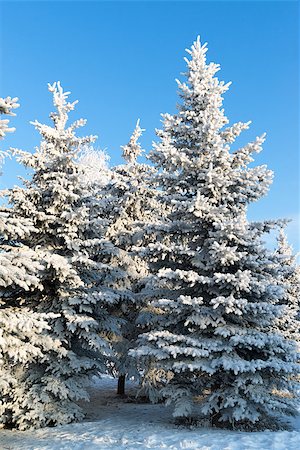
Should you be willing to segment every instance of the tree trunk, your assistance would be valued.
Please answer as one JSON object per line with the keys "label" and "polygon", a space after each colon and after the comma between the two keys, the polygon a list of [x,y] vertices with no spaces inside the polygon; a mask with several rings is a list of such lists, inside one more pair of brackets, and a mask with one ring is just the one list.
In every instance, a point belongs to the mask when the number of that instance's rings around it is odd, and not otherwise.
{"label": "tree trunk", "polygon": [[120,375],[118,379],[118,383],[117,392],[118,395],[125,395],[125,375]]}

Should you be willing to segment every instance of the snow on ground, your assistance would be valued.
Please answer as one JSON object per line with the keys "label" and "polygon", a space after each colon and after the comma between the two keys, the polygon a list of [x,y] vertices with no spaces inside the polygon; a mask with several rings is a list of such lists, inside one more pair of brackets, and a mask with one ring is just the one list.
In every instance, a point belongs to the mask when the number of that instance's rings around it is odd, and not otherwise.
{"label": "snow on ground", "polygon": [[[160,405],[154,405],[134,403],[119,399],[115,395],[116,380],[106,377],[100,380],[96,380],[91,389],[91,402],[84,406],[88,416],[86,422],[33,431],[19,432],[7,430],[0,430],[0,450],[86,450],[103,449],[128,450],[139,449],[234,450],[300,450],[300,416],[293,421],[294,431],[286,431],[274,432],[270,431],[251,433],[227,431],[206,428],[190,429],[177,428],[172,422],[170,409]],[[129,393],[134,391],[134,386],[131,384]]]}

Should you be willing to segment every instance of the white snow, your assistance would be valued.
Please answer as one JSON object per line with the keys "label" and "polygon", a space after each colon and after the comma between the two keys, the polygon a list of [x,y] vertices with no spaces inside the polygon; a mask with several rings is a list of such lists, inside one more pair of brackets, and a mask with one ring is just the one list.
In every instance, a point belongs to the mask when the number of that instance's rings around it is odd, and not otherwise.
{"label": "white snow", "polygon": [[[178,428],[172,421],[172,410],[162,405],[153,405],[129,402],[125,399],[118,399],[115,393],[116,381],[109,377],[105,377],[100,380],[96,380],[90,390],[91,394],[91,403],[84,405],[87,413],[87,422],[23,432],[0,429],[0,450],[85,450],[104,449],[126,450],[141,449],[152,449],[223,450],[298,450],[300,446],[300,416],[293,420],[294,431],[284,431],[274,432],[270,431],[250,433],[229,431],[206,428]],[[128,392],[133,395],[136,387],[131,383]]]}

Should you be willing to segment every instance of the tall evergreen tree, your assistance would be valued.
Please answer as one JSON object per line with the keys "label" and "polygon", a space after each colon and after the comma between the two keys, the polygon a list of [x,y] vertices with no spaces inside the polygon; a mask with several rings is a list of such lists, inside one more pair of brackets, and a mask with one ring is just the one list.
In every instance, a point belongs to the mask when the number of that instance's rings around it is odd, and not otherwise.
{"label": "tall evergreen tree", "polygon": [[137,337],[145,323],[137,323],[145,306],[145,298],[139,295],[145,279],[149,272],[147,265],[139,255],[138,250],[142,243],[147,240],[147,231],[155,220],[156,202],[157,193],[149,184],[154,170],[145,164],[138,163],[137,159],[142,153],[142,148],[138,141],[143,131],[138,122],[128,144],[123,147],[123,157],[126,163],[115,167],[112,172],[111,179],[100,192],[100,196],[102,203],[101,209],[104,215],[110,219],[105,236],[112,246],[112,253],[109,262],[111,268],[115,268],[115,274],[110,285],[119,300],[113,307],[112,313],[121,320],[121,333],[114,338],[113,347],[115,352],[115,356],[112,367],[114,375],[118,377],[118,394],[125,395],[125,379],[131,377],[139,378],[139,370],[135,358],[129,355],[129,351],[135,348]]}
{"label": "tall evergreen tree", "polygon": [[[35,230],[31,219],[17,220],[10,216],[9,211],[3,206],[0,213],[0,422],[5,424],[12,423],[12,410],[16,416],[19,412],[17,405],[13,404],[13,393],[18,387],[19,365],[23,366],[31,362],[37,357],[42,358],[44,353],[48,351],[55,344],[49,336],[45,336],[44,331],[49,328],[47,321],[49,315],[35,312],[30,310],[26,305],[20,306],[20,296],[26,297],[31,292],[41,289],[41,283],[37,274],[46,269],[43,261],[28,247],[18,245],[18,240],[27,237]],[[14,116],[13,110],[19,106],[17,98],[0,98],[0,113],[5,115]],[[6,133],[15,131],[14,127],[10,129],[8,119],[2,119],[0,123],[0,139],[4,138]],[[1,163],[5,157],[10,156],[8,152],[0,151],[0,157]]]}
{"label": "tall evergreen tree", "polygon": [[[281,303],[285,293],[285,286],[278,286],[277,281],[280,263],[278,257],[266,249],[263,243],[263,234],[276,226],[276,222],[249,223],[246,216],[248,204],[259,199],[266,194],[272,181],[272,173],[264,166],[252,167],[253,154],[261,151],[265,135],[233,152],[231,147],[241,132],[249,127],[249,123],[238,123],[224,129],[228,121],[222,108],[223,94],[230,87],[215,76],[220,67],[213,63],[206,64],[206,45],[201,46],[199,38],[188,51],[186,82],[178,82],[181,100],[177,114],[163,116],[164,128],[157,132],[160,140],[149,157],[159,171],[158,180],[163,199],[170,212],[154,243],[143,251],[145,256],[162,267],[150,278],[147,286],[148,292],[153,292],[152,305],[160,310],[160,325],[141,336],[140,347],[135,353],[150,364],[167,384],[161,392],[175,407],[174,416],[190,416],[195,397],[200,404],[202,412],[218,425],[224,421],[229,427],[236,423],[256,422],[277,412],[295,414],[295,386],[291,377],[299,371],[294,343],[278,333],[274,324],[281,313]],[[289,392],[290,396],[281,394]]]}
{"label": "tall evergreen tree", "polygon": [[[109,330],[117,328],[116,321],[110,317],[107,308],[115,300],[104,295],[99,284],[102,266],[97,263],[95,255],[104,244],[102,236],[103,219],[93,210],[98,206],[82,181],[82,168],[74,159],[82,147],[94,141],[96,137],[76,137],[75,130],[86,123],[81,119],[67,127],[68,114],[76,104],[67,102],[68,94],[64,92],[58,82],[48,87],[53,96],[56,112],[50,115],[54,126],[43,125],[37,121],[33,123],[43,139],[34,154],[15,149],[14,153],[22,164],[33,171],[32,180],[26,181],[24,187],[14,187],[6,194],[12,207],[0,210],[7,218],[8,224],[13,223],[18,231],[17,236],[6,226],[6,241],[14,240],[15,244],[10,250],[13,258],[21,249],[28,249],[41,264],[36,273],[37,284],[28,291],[24,285],[22,292],[4,287],[2,295],[9,298],[9,304],[20,309],[21,313],[28,310],[33,314],[42,314],[47,318],[48,326],[47,336],[52,343],[43,355],[38,354],[31,362],[17,367],[18,387],[10,394],[11,422],[20,428],[35,427],[65,423],[80,419],[83,415],[76,401],[88,398],[85,383],[91,375],[106,371],[106,362],[110,350],[105,337]],[[29,264],[25,281],[30,280],[31,265]],[[22,228],[28,221],[32,226],[22,233]],[[31,344],[30,327],[26,336]]]}

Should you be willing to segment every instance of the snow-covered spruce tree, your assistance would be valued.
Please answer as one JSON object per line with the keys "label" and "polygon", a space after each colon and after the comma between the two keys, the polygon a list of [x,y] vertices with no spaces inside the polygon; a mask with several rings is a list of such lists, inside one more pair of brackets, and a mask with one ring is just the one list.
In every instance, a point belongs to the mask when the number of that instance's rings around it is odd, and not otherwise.
{"label": "snow-covered spruce tree", "polygon": [[[150,187],[150,179],[153,175],[153,169],[145,164],[138,163],[137,158],[141,155],[142,150],[138,140],[143,131],[138,122],[128,144],[123,147],[123,157],[127,163],[118,166],[113,169],[110,182],[106,184],[99,194],[99,202],[102,202],[101,210],[105,217],[109,218],[109,224],[105,235],[107,240],[111,243],[111,256],[107,261],[112,269],[116,268],[113,275],[108,273],[108,277],[102,282],[110,287],[118,299],[117,303],[113,306],[112,313],[122,321],[121,334],[114,337],[113,345],[115,356],[112,366],[112,373],[118,377],[118,394],[125,395],[125,379],[132,377],[139,378],[139,371],[135,358],[129,355],[129,351],[135,347],[137,337],[145,324],[145,320],[137,324],[137,317],[145,317],[141,313],[145,306],[145,297],[138,295],[143,286],[143,281],[148,274],[148,266],[139,256],[138,252],[139,246],[147,240],[147,232],[155,220],[157,206],[155,189]],[[100,261],[103,256],[99,255]]]}
{"label": "snow-covered spruce tree", "polygon": [[30,220],[33,226],[28,231],[15,237],[10,235],[10,230],[6,230],[6,240],[16,239],[15,253],[21,248],[29,248],[43,262],[37,275],[38,283],[35,290],[10,293],[10,303],[25,311],[52,316],[47,320],[50,328],[47,333],[53,344],[44,356],[35,358],[31,363],[18,367],[18,388],[13,392],[11,418],[12,423],[22,429],[70,422],[82,418],[82,412],[76,401],[88,398],[84,383],[92,374],[104,372],[109,349],[104,335],[115,326],[116,322],[108,316],[107,305],[115,300],[103,295],[98,283],[102,267],[94,261],[101,241],[102,222],[99,213],[96,218],[90,206],[97,207],[82,181],[82,169],[74,159],[82,146],[94,141],[95,137],[76,137],[75,130],[86,123],[81,119],[66,127],[68,114],[76,105],[67,101],[68,93],[64,93],[58,82],[48,88],[53,95],[56,112],[50,115],[55,126],[42,125],[35,120],[34,125],[43,138],[34,155],[17,149],[13,151],[20,161],[33,172],[32,179],[25,182],[25,187],[14,187],[6,194],[12,207],[4,211],[8,218],[19,226]]}
{"label": "snow-covered spruce tree", "polygon": [[[49,315],[33,312],[25,306],[21,306],[19,300],[21,296],[27,297],[28,293],[41,289],[41,285],[38,275],[45,268],[37,254],[26,246],[18,246],[18,240],[27,236],[33,231],[34,227],[30,219],[25,219],[21,221],[13,219],[3,206],[0,215],[0,423],[7,424],[11,422],[12,410],[17,414],[17,408],[13,403],[13,393],[18,387],[18,366],[26,365],[37,357],[42,358],[44,352],[48,351],[56,343],[42,332],[49,327],[46,320]],[[0,113],[11,116],[15,115],[12,110],[18,108],[17,98],[6,97],[8,98],[0,98]],[[6,132],[12,132],[16,129],[8,127],[9,119],[0,120],[0,138],[4,139]],[[0,156],[2,161],[10,153],[1,151]]]}
{"label": "snow-covered spruce tree", "polygon": [[276,254],[280,261],[279,275],[277,278],[279,285],[283,286],[285,295],[282,300],[283,308],[283,314],[278,318],[277,323],[280,330],[287,338],[295,340],[300,344],[300,269],[297,263],[297,255],[293,254],[292,248],[289,244],[283,228],[281,228],[277,240],[277,245]]}
{"label": "snow-covered spruce tree", "polygon": [[139,349],[134,353],[148,362],[156,377],[162,371],[161,379],[170,380],[160,393],[175,405],[174,416],[191,416],[194,401],[198,402],[202,412],[216,424],[239,425],[256,422],[276,413],[295,414],[295,387],[291,378],[299,370],[294,342],[284,338],[276,329],[274,320],[282,314],[280,304],[285,294],[285,286],[277,286],[280,261],[276,255],[266,249],[263,242],[263,234],[276,226],[276,222],[249,223],[246,217],[247,206],[267,193],[273,175],[265,166],[249,167],[253,154],[261,151],[264,135],[236,151],[232,151],[230,146],[249,124],[240,122],[224,129],[228,121],[222,108],[222,95],[230,85],[219,81],[215,74],[219,69],[219,65],[206,63],[206,45],[201,46],[199,38],[188,52],[186,82],[178,82],[182,102],[175,115],[165,114],[163,130],[156,131],[161,141],[155,145],[150,158],[160,172],[158,176],[161,193],[171,211],[156,243],[144,250],[145,256],[162,266],[148,281],[147,291],[153,293],[152,306],[160,308],[160,326],[141,336]]}

